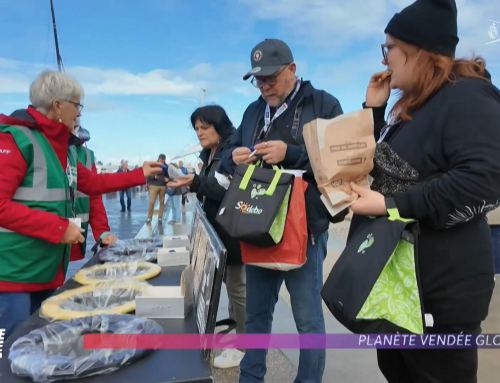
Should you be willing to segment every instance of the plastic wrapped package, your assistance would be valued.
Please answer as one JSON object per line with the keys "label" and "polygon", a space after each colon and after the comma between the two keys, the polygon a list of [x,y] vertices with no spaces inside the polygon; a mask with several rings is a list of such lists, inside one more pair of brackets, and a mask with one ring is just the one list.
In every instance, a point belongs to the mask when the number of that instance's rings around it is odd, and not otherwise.
{"label": "plastic wrapped package", "polygon": [[156,255],[157,249],[163,247],[163,237],[155,237],[153,238],[142,238],[136,239],[120,240],[108,246],[99,253],[99,260],[102,262],[127,262],[138,261],[155,262],[157,258]]}
{"label": "plastic wrapped package", "polygon": [[77,272],[74,277],[75,281],[83,285],[88,285],[95,284],[111,280],[127,279],[132,278],[138,280],[147,280],[152,278],[161,273],[161,267],[156,264],[145,262],[118,262],[114,263],[108,263],[99,265],[95,265],[91,267],[82,269]]}
{"label": "plastic wrapped package", "polygon": [[130,364],[152,352],[154,350],[127,349],[85,349],[83,335],[104,333],[113,334],[163,334],[163,329],[159,324],[152,320],[131,315],[96,315],[82,318],[51,323],[44,327],[32,331],[28,334],[17,339],[10,348],[9,359],[12,373],[21,377],[30,377],[34,382],[47,383],[65,379],[77,379],[90,376],[111,373],[126,365]]}
{"label": "plastic wrapped package", "polygon": [[59,320],[70,320],[76,318],[81,318],[87,316],[107,314],[123,314],[135,311],[135,298],[145,292],[150,285],[146,282],[142,282],[129,278],[131,279],[113,280],[80,287],[62,292],[47,299],[42,304],[40,310],[40,316],[50,321]]}

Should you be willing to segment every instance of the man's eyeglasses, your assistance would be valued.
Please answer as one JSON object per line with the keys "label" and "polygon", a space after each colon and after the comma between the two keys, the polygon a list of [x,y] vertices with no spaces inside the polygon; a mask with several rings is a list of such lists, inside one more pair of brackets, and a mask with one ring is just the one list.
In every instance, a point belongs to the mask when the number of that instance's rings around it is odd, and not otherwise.
{"label": "man's eyeglasses", "polygon": [[70,103],[73,104],[78,110],[80,114],[81,112],[82,111],[84,106],[78,103],[74,102],[70,100],[65,100],[65,101]]}
{"label": "man's eyeglasses", "polygon": [[253,85],[257,88],[261,88],[264,84],[268,84],[270,86],[274,86],[277,82],[277,78],[284,70],[287,66],[284,66],[273,75],[259,78],[253,77],[251,81],[252,85]]}
{"label": "man's eyeglasses", "polygon": [[387,58],[389,51],[397,44],[393,43],[384,43],[386,44],[381,44],[382,52],[384,60],[385,61],[387,61]]}

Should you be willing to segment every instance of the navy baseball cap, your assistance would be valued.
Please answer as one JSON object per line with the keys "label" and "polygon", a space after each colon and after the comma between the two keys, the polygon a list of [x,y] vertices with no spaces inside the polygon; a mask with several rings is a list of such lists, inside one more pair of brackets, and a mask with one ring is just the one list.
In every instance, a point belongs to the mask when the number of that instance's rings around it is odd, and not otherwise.
{"label": "navy baseball cap", "polygon": [[294,59],[291,51],[288,45],[283,41],[276,39],[267,39],[253,47],[251,54],[251,64],[252,68],[243,78],[244,81],[254,75],[259,76],[270,76],[277,72],[283,65],[287,65],[293,63]]}

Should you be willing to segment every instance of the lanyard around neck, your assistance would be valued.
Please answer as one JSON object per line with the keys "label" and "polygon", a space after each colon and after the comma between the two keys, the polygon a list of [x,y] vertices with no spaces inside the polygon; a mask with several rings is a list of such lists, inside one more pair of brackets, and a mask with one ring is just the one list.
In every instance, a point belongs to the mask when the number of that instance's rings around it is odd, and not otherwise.
{"label": "lanyard around neck", "polygon": [[290,105],[297,94],[300,88],[301,84],[301,80],[297,79],[295,88],[292,94],[279,108],[271,119],[270,114],[270,107],[268,103],[266,106],[264,118],[265,123],[262,130],[262,134],[266,134],[269,128],[276,119],[287,110]]}

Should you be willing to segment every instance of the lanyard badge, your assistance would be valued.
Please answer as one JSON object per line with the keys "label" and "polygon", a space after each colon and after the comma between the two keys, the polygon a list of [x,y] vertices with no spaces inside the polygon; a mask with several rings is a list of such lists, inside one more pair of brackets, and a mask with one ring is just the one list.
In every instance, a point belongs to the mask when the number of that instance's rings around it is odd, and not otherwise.
{"label": "lanyard badge", "polygon": [[69,197],[71,204],[72,213],[72,217],[75,218],[76,217],[75,204],[75,195],[76,175],[74,172],[74,168],[76,174],[76,169],[71,165],[70,158],[68,157],[67,167],[66,172],[67,178],[68,176],[69,193]]}

